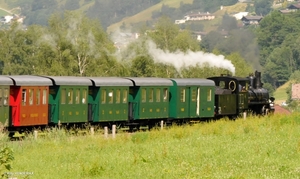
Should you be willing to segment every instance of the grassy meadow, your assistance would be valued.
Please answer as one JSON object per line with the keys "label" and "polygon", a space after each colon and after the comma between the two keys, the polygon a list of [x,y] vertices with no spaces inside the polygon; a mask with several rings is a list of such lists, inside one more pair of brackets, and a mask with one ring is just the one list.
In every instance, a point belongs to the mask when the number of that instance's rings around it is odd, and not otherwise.
{"label": "grassy meadow", "polygon": [[262,118],[252,117],[245,120],[239,119],[235,121],[223,120],[206,123],[196,124],[192,126],[176,126],[168,129],[145,132],[138,132],[130,134],[124,133],[118,133],[115,139],[110,138],[105,139],[101,133],[95,133],[95,135],[77,136],[71,136],[63,130],[53,130],[35,140],[32,135],[21,141],[8,141],[3,133],[0,139],[0,146],[6,146],[13,150],[14,159],[11,163],[12,168],[9,172],[10,177],[25,178],[43,178],[47,179],[66,178],[78,179],[83,178],[112,178],[116,179],[133,178],[246,178],[300,178],[300,114],[294,114],[290,116],[278,115]]}

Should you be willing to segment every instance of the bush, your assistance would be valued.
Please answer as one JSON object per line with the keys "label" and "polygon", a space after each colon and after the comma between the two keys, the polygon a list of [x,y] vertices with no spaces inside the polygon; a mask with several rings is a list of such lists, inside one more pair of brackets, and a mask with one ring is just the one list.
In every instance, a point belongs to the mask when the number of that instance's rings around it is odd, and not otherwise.
{"label": "bush", "polygon": [[7,171],[10,171],[11,167],[10,162],[14,159],[13,154],[13,153],[12,149],[8,147],[5,147],[0,150],[0,177],[3,178],[8,178],[8,174]]}

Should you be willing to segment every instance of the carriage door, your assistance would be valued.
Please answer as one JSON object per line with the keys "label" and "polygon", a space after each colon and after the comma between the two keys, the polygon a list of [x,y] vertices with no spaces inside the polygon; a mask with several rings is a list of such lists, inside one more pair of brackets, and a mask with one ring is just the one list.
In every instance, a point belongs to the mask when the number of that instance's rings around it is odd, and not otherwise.
{"label": "carriage door", "polygon": [[200,89],[198,86],[197,90],[196,101],[197,102],[196,109],[196,115],[199,116],[200,114]]}
{"label": "carriage door", "polygon": [[190,90],[189,111],[189,116],[192,117],[198,117],[200,114],[200,88],[198,87],[193,86],[192,88],[191,86],[189,92]]}
{"label": "carriage door", "polygon": [[138,118],[139,116],[138,117],[139,112],[138,108],[138,104],[136,100],[137,96],[137,92],[138,93],[140,88],[139,87],[133,88],[135,87],[130,87],[129,90],[128,107],[128,120],[131,121],[129,120],[134,120]]}

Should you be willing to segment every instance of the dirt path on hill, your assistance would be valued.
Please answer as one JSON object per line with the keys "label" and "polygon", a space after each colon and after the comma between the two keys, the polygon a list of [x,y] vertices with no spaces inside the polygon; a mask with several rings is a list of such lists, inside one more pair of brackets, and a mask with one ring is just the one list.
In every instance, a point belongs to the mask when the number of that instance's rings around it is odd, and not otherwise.
{"label": "dirt path on hill", "polygon": [[10,14],[12,14],[12,12],[6,9],[0,7],[0,9]]}

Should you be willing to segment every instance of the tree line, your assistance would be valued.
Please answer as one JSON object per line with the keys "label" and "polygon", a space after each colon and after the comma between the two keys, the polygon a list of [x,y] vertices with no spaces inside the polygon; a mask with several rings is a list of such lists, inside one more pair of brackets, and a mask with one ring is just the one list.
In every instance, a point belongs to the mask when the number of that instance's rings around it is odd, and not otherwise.
{"label": "tree line", "polygon": [[264,17],[256,31],[257,38],[260,49],[260,64],[264,67],[264,71],[263,80],[271,84],[275,88],[283,84],[288,81],[291,75],[295,72],[299,70],[300,66],[300,49],[299,45],[300,39],[300,27],[298,22],[300,21],[300,12],[295,12],[287,14],[283,14],[277,10],[271,11],[271,13]]}
{"label": "tree line", "polygon": [[[186,54],[191,51],[196,52],[202,50],[199,43],[188,30],[181,30],[167,17],[162,17],[156,24],[154,29],[146,29],[141,35],[139,39],[130,43],[127,47],[119,53],[113,42],[97,20],[90,19],[85,14],[68,11],[62,15],[58,14],[53,14],[49,19],[48,26],[35,25],[31,25],[24,29],[17,23],[12,24],[8,29],[0,31],[0,42],[1,46],[0,55],[0,73],[4,75],[54,75],[61,76],[65,75],[80,76],[131,76],[180,77],[206,77],[220,74],[221,72],[228,73],[227,69],[213,67],[206,64],[189,66],[183,66],[179,70],[171,63],[158,62],[149,51],[148,41],[151,41],[160,49],[165,52],[176,53],[180,52]],[[236,75],[240,75],[244,76],[252,71],[242,57],[237,53],[231,53],[224,57],[232,62],[236,67]],[[221,52],[215,51],[216,56]],[[175,56],[174,63],[178,60]]]}

